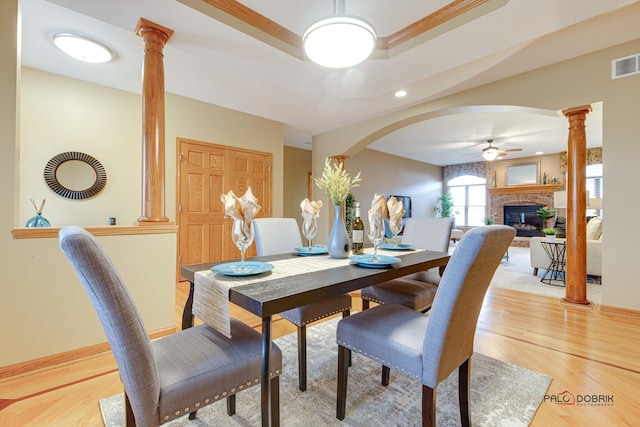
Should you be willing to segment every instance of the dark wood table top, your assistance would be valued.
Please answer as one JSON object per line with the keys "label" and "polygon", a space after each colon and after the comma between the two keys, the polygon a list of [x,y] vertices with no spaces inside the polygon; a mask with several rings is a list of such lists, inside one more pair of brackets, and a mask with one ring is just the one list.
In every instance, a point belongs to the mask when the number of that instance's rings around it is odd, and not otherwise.
{"label": "dark wood table top", "polygon": [[[263,280],[231,288],[229,297],[230,301],[260,317],[266,317],[319,300],[366,287],[410,274],[436,267],[446,266],[450,256],[447,252],[416,251],[400,256],[401,262],[385,269],[363,268],[356,265],[349,265],[277,279],[269,279],[270,273],[263,273]],[[210,269],[212,266],[229,261],[181,266],[181,275],[193,284],[196,272]],[[251,261],[267,262],[299,257],[294,254],[275,255],[251,258]]]}

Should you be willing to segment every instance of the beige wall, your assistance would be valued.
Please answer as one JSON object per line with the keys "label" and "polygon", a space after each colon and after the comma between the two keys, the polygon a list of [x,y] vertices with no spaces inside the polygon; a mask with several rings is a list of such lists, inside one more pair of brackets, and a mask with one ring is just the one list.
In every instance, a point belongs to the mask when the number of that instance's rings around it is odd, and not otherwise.
{"label": "beige wall", "polygon": [[393,195],[409,196],[412,200],[412,217],[434,217],[436,213],[433,209],[442,193],[441,178],[441,167],[387,154],[382,152],[366,149],[346,161],[347,170],[354,175],[360,170],[362,181],[359,187],[353,188],[352,193],[361,204],[363,216],[369,210],[375,192],[386,196]]}
{"label": "beige wall", "polygon": [[[20,192],[17,200],[20,211],[17,227],[23,227],[28,219],[34,215],[34,209],[30,202],[30,197],[38,201],[46,199],[43,215],[56,227],[73,224],[96,226],[108,224],[108,217],[115,216],[119,225],[133,225],[141,213],[141,97],[137,95],[24,67],[22,71],[21,85]],[[43,178],[44,167],[53,156],[68,151],[79,151],[93,156],[105,167],[108,182],[100,194],[90,199],[81,201],[65,199],[50,191]]]}
{"label": "beige wall", "polygon": [[[631,280],[636,274],[634,263],[637,252],[636,243],[640,237],[640,228],[629,226],[628,212],[634,212],[640,209],[640,198],[629,197],[630,185],[640,152],[640,122],[637,118],[637,100],[640,96],[640,75],[611,80],[611,60],[640,52],[640,39],[628,43],[565,61],[440,99],[313,137],[313,174],[321,173],[323,160],[327,156],[339,154],[354,154],[376,138],[386,128],[406,119],[431,112],[459,106],[478,105],[514,105],[559,110],[603,101],[603,160],[606,191],[603,202],[606,219],[603,224],[603,280],[602,301],[604,305],[640,310],[640,294],[635,281]],[[320,233],[327,232],[329,226],[327,222],[319,224]]]}
{"label": "beige wall", "polygon": [[[22,71],[20,193],[19,204],[20,212],[17,226],[22,227],[34,213],[30,198],[38,200],[47,198],[44,215],[54,226],[75,225],[107,225],[108,217],[115,216],[119,225],[134,225],[141,212],[141,96],[24,67]],[[281,188],[283,179],[282,124],[171,94],[167,94],[165,111],[166,203],[166,215],[174,222],[176,217],[176,139],[180,137],[219,144],[273,153],[273,189]],[[107,173],[107,184],[102,192],[94,198],[82,201],[69,200],[58,196],[49,189],[43,179],[42,172],[48,160],[58,154],[67,151],[80,151],[95,157],[104,167]],[[273,204],[274,216],[281,216],[283,202],[281,191],[274,191]]]}
{"label": "beige wall", "polygon": [[543,174],[546,173],[548,177],[548,184],[551,184],[551,180],[555,175],[563,187],[565,184],[565,177],[560,172],[560,153],[555,154],[543,155],[538,156],[513,159],[506,158],[503,160],[498,160],[490,162],[490,175],[492,178],[494,170],[496,173],[496,186],[501,187],[506,186],[507,168],[509,166],[530,163],[539,163],[540,167],[540,184],[542,184]]}
{"label": "beige wall", "polygon": [[[0,367],[104,342],[105,338],[98,320],[72,268],[58,247],[57,239],[11,239],[11,229],[22,226],[34,212],[29,199],[47,199],[44,213],[54,226],[73,224],[92,226],[105,225],[109,216],[116,216],[120,225],[132,225],[140,214],[141,194],[141,96],[23,67],[20,85],[16,85],[18,69],[11,74],[9,62],[2,61],[2,87],[4,94],[21,89],[21,97],[14,102],[2,102],[2,120],[12,124],[19,123],[22,134],[19,139],[14,126],[3,126],[0,185],[5,203],[1,204],[0,219],[4,231],[0,240],[1,263],[3,278],[0,288],[2,340],[21,344],[4,347],[0,355]],[[175,222],[176,137],[181,137],[273,153],[273,216],[281,216],[283,203],[283,126],[279,123],[174,95],[166,96],[166,215]],[[100,238],[132,293],[148,330],[152,331],[174,326],[176,239],[174,233],[157,235],[113,236]],[[51,157],[63,151],[82,151],[98,159],[107,171],[107,185],[102,193],[88,201],[72,201],[61,198],[49,190],[42,177],[43,168]],[[15,49],[15,36],[13,46],[1,45],[3,54]]]}
{"label": "beige wall", "polygon": [[179,137],[223,145],[251,149],[271,153],[273,162],[272,169],[272,216],[282,216],[283,208],[283,171],[284,167],[283,142],[283,124],[270,120],[172,94],[166,94],[166,140],[167,162],[167,213],[171,218],[175,218],[175,184],[177,162],[176,157],[176,138]]}
{"label": "beige wall", "polygon": [[[298,222],[300,227],[302,226],[302,220],[300,206],[300,202],[308,197],[308,175],[311,171],[312,159],[312,155],[311,150],[300,149],[286,146],[284,148],[284,182],[283,189],[284,196],[283,217],[295,218]],[[312,190],[312,200],[323,190],[318,189],[314,184]]]}

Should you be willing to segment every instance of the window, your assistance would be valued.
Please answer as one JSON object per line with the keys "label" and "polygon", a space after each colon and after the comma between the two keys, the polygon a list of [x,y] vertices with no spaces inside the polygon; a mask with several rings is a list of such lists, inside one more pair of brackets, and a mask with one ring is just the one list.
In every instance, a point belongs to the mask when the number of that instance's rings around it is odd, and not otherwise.
{"label": "window", "polygon": [[456,212],[456,225],[467,226],[477,226],[484,225],[485,215],[486,193],[486,179],[469,175],[465,175],[449,180],[447,183],[454,202],[454,212]]}
{"label": "window", "polygon": [[[586,165],[586,188],[589,194],[589,198],[594,199],[601,199],[603,196],[603,168],[601,164]],[[601,216],[601,209],[587,209],[587,216]]]}

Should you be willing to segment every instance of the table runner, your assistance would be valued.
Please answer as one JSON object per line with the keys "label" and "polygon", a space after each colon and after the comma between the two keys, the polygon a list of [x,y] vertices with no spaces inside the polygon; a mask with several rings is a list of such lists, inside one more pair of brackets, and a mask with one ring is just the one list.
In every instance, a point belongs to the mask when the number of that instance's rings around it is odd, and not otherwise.
{"label": "table runner", "polygon": [[[193,310],[193,314],[207,324],[226,336],[231,338],[230,326],[229,289],[237,286],[299,275],[307,273],[345,266],[351,263],[349,259],[336,259],[324,256],[303,256],[269,262],[275,266],[267,277],[261,274],[253,276],[226,276],[207,270],[195,272]],[[394,256],[400,256],[415,252],[415,250],[407,251],[393,251]],[[372,254],[373,248],[366,248],[365,253]]]}

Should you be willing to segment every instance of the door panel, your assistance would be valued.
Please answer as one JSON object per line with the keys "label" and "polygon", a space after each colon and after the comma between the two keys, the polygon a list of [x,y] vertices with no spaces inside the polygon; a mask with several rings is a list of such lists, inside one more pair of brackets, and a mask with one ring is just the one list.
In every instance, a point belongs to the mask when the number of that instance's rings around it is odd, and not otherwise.
{"label": "door panel", "polygon": [[[232,190],[237,196],[242,196],[249,186],[262,208],[257,217],[271,216],[271,154],[239,149],[201,142],[179,139],[178,193],[177,198],[179,231],[178,242],[177,278],[181,280],[179,269],[180,264],[189,264],[222,261],[239,258],[239,251],[230,240],[231,220],[226,218],[220,196]],[[247,251],[247,257],[255,256],[255,248],[253,244]]]}

